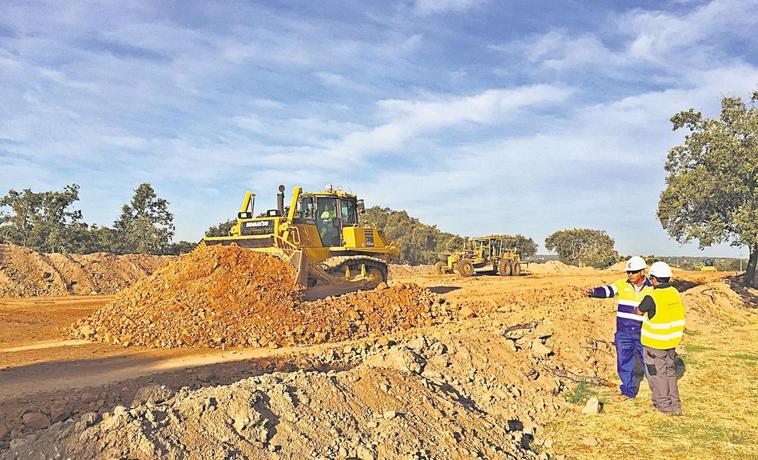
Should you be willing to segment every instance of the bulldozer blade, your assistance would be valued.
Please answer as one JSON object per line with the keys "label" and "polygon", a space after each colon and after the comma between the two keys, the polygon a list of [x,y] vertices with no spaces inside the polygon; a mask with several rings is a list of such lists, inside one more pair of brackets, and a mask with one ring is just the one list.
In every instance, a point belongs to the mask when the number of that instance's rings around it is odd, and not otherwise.
{"label": "bulldozer blade", "polygon": [[307,287],[308,277],[308,268],[307,257],[302,250],[294,250],[287,254],[289,262],[296,270],[296,284],[302,286]]}

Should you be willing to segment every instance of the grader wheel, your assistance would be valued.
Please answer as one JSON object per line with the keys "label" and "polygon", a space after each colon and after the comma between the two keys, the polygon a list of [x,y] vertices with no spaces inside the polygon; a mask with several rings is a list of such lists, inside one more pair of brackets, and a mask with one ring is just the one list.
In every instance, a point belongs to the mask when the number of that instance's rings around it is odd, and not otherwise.
{"label": "grader wheel", "polygon": [[513,273],[513,267],[510,260],[506,259],[502,259],[499,264],[498,271],[501,276],[511,276]]}
{"label": "grader wheel", "polygon": [[521,272],[520,268],[520,264],[518,261],[514,261],[512,265],[512,275],[515,276],[520,276]]}
{"label": "grader wheel", "polygon": [[474,273],[474,269],[473,265],[470,261],[466,260],[462,260],[457,263],[457,270],[460,275],[466,277],[471,277]]}
{"label": "grader wheel", "polygon": [[442,275],[446,273],[447,265],[447,264],[441,261],[439,261],[434,265],[437,274]]}

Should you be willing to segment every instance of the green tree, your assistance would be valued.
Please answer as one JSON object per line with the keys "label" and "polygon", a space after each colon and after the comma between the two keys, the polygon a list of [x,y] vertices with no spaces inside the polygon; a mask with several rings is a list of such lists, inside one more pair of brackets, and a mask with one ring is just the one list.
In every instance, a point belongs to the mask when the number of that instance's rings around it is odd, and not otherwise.
{"label": "green tree", "polygon": [[617,260],[618,254],[614,247],[615,241],[604,231],[600,230],[575,228],[557,231],[547,237],[545,241],[546,249],[557,253],[561,262],[572,265],[587,266],[602,268],[609,266]]}
{"label": "green tree", "polygon": [[435,263],[438,259],[438,249],[449,244],[455,244],[455,235],[444,233],[440,231],[434,226],[427,225],[408,215],[406,211],[394,211],[388,208],[372,207],[360,216],[361,225],[370,225],[382,230],[388,238],[397,242],[401,248],[400,261],[409,264],[428,264]]}
{"label": "green tree", "polygon": [[496,235],[504,240],[506,248],[515,248],[517,253],[523,258],[532,257],[537,253],[538,246],[533,239],[520,234],[512,235],[504,234],[502,235]]}
{"label": "green tree", "polygon": [[169,250],[174,231],[173,216],[168,209],[168,202],[164,199],[158,198],[151,184],[143,183],[135,191],[131,203],[123,205],[121,216],[114,223],[114,228],[118,239],[117,243],[116,252],[123,253],[163,254]]}
{"label": "green tree", "polygon": [[30,189],[24,189],[21,193],[11,189],[0,201],[0,237],[5,241],[30,248],[39,252],[80,252],[88,246],[88,225],[82,221],[82,211],[70,209],[78,199],[79,186],[75,184],[64,186],[63,191],[34,192]]}
{"label": "green tree", "polygon": [[205,232],[205,236],[210,237],[218,237],[229,236],[229,232],[232,227],[237,223],[236,219],[232,219],[227,221],[219,223],[218,225],[207,228],[209,229]]}
{"label": "green tree", "polygon": [[734,246],[745,246],[749,249],[750,255],[744,280],[747,285],[756,287],[756,266],[758,262],[758,194],[756,188],[758,181],[758,109],[755,105],[758,100],[758,91],[752,94],[750,108],[741,98],[723,97],[721,104],[721,114],[719,119],[709,119],[693,109],[678,113],[671,118],[674,130],[685,128],[689,131],[682,144],[674,147],[669,151],[665,169],[668,173],[665,190],[661,193],[657,215],[664,229],[681,244],[696,240],[701,248],[727,242]]}

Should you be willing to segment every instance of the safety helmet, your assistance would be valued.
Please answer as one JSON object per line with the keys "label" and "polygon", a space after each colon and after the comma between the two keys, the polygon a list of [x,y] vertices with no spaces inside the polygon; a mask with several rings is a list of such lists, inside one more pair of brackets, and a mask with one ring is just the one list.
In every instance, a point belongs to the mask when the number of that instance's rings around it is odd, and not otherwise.
{"label": "safety helmet", "polygon": [[652,264],[650,271],[650,275],[659,278],[670,278],[672,275],[672,271],[669,265],[664,262],[660,261]]}
{"label": "safety helmet", "polygon": [[630,272],[635,272],[647,268],[646,262],[642,257],[638,256],[632,256],[627,262],[625,271]]}

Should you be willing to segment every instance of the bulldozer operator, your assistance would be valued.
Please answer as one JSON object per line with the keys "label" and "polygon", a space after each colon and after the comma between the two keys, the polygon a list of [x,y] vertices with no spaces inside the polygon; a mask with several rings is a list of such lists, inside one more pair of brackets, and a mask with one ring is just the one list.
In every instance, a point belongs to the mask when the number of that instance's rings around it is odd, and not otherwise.
{"label": "bulldozer operator", "polygon": [[326,203],[319,217],[319,221],[317,226],[319,230],[319,235],[324,245],[331,245],[338,246],[340,241],[339,221],[337,217],[337,200],[324,200]]}

